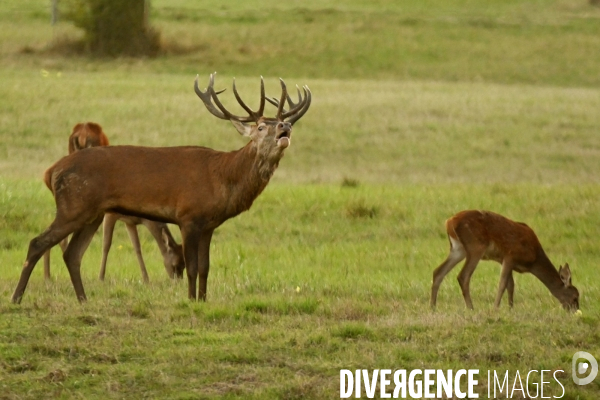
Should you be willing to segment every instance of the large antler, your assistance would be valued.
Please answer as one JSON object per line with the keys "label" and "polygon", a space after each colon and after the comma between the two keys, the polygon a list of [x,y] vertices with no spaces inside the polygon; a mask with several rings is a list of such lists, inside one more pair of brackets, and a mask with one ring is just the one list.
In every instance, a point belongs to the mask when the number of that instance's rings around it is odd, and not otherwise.
{"label": "large antler", "polygon": [[[299,87],[296,86],[299,99],[297,103],[294,103],[289,95],[284,81],[280,78],[282,90],[281,100],[274,98],[266,98],[267,101],[278,108],[276,119],[280,120],[284,120],[289,117],[288,122],[293,124],[305,114],[310,106],[311,102],[311,92],[307,85],[302,87],[305,96],[303,97]],[[288,112],[284,108],[284,104],[287,99],[290,108]]]}
{"label": "large antler", "polygon": [[[280,78],[282,93],[280,100],[268,98],[265,95],[264,81],[261,75],[261,94],[260,103],[258,111],[254,111],[243,102],[236,88],[235,77],[233,81],[233,93],[240,106],[250,115],[246,117],[237,116],[228,111],[220,101],[218,95],[226,90],[214,91],[214,84],[216,72],[210,75],[209,84],[204,93],[198,88],[198,77],[197,75],[194,84],[194,89],[210,113],[221,119],[230,120],[236,120],[240,122],[257,122],[259,118],[263,117],[265,100],[278,107],[276,119],[282,121],[287,119],[292,124],[304,115],[310,106],[311,100],[311,92],[307,86],[303,86],[304,98],[297,85],[299,101],[295,104],[289,95],[284,81]],[[286,99],[290,108],[288,112],[284,108]]]}
{"label": "large antler", "polygon": [[233,85],[233,92],[238,102],[246,112],[250,115],[246,117],[237,116],[228,111],[220,101],[217,95],[225,91],[225,89],[216,92],[214,89],[214,79],[216,72],[210,75],[209,84],[203,93],[198,86],[198,75],[196,76],[194,84],[194,89],[210,113],[221,119],[230,120],[236,120],[240,122],[257,122],[259,118],[263,116],[265,101],[265,92],[263,79],[261,76],[261,97],[259,110],[255,112],[243,102],[237,91],[234,78]]}

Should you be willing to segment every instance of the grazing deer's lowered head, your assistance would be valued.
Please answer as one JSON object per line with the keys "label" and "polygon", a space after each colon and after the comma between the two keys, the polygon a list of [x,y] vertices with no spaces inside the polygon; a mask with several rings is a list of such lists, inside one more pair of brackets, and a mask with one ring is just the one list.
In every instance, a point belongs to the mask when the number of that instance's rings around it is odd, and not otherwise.
{"label": "grazing deer's lowered head", "polygon": [[68,147],[69,155],[75,151],[91,147],[104,146],[108,146],[109,142],[107,137],[99,124],[92,122],[87,122],[85,123],[79,123],[74,126],[72,133],[69,138],[69,145]]}

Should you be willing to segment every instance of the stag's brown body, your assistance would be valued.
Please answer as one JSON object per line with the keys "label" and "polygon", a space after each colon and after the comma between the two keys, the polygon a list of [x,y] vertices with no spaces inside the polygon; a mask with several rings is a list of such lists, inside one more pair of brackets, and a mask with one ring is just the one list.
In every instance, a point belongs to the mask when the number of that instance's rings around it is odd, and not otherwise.
{"label": "stag's brown body", "polygon": [[541,281],[561,303],[567,310],[576,311],[579,306],[577,289],[571,285],[571,272],[567,263],[557,271],[545,253],[534,231],[524,223],[513,221],[501,215],[489,211],[467,210],[458,213],[446,221],[446,229],[450,243],[450,253],[445,261],[434,271],[431,298],[431,306],[435,308],[438,289],[445,276],[461,261],[466,258],[465,264],[458,276],[458,280],[467,306],[472,309],[473,305],[470,295],[470,279],[480,260],[492,260],[502,264],[501,276],[495,303],[495,307],[499,307],[503,293],[507,289],[509,305],[513,306],[514,281],[512,272],[531,273]]}
{"label": "stag's brown body", "polygon": [[105,212],[115,212],[159,221],[185,225],[185,221],[201,223],[205,229],[215,228],[228,219],[250,208],[251,204],[266,186],[278,163],[256,163],[257,153],[251,141],[243,149],[227,153],[200,147],[177,147],[155,148],[132,146],[117,146],[92,148],[84,152],[77,152],[62,159],[46,171],[45,180],[55,195],[58,205],[68,199],[69,203],[65,213],[65,219],[77,218],[91,221]]}
{"label": "stag's brown body", "polygon": [[[311,91],[304,86],[304,99],[298,89],[299,101],[294,104],[288,94],[283,80],[280,100],[265,98],[264,84],[261,79],[261,100],[258,112],[252,111],[240,98],[234,83],[233,91],[238,102],[248,113],[249,117],[238,117],[227,111],[218,98],[219,93],[213,89],[215,75],[211,75],[209,85],[203,93],[195,82],[195,91],[209,111],[218,118],[231,121],[240,134],[249,138],[251,142],[237,151],[223,152],[201,147],[154,148],[131,146],[95,147],[66,156],[47,170],[45,180],[54,193],[57,209],[55,220],[46,231],[31,241],[21,276],[12,298],[12,302],[20,302],[35,264],[44,252],[69,234],[75,232],[63,256],[79,301],[86,299],[80,274],[81,259],[105,213],[113,212],[180,225],[185,263],[188,280],[188,297],[205,300],[209,265],[210,243],[214,230],[225,221],[248,209],[259,194],[263,191],[290,143],[293,123],[304,115],[311,103]],[[263,117],[265,99],[277,107],[276,118]],[[290,110],[283,109],[287,100]]]}

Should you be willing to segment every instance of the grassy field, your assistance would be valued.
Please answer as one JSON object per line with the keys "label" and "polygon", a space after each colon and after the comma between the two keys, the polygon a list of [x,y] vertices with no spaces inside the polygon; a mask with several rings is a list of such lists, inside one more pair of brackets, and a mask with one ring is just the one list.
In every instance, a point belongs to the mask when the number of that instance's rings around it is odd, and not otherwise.
{"label": "grassy field", "polygon": [[[0,10],[0,369],[0,399],[49,398],[338,398],[340,369],[479,369],[479,398],[487,398],[487,371],[565,370],[559,377],[566,390],[563,399],[598,399],[600,380],[581,388],[571,381],[571,356],[581,350],[600,357],[600,286],[595,268],[600,256],[597,239],[600,235],[600,73],[600,10],[583,0],[435,1],[243,1],[152,1],[152,23],[161,31],[165,52],[154,59],[100,59],[61,51],[82,34],[65,20],[52,27],[46,0],[7,0]],[[218,70],[217,87],[230,87],[234,75],[245,100],[256,105],[260,75],[264,75],[268,94],[277,96],[279,75],[290,85],[310,85],[314,98],[310,112],[294,126],[293,142],[272,181],[250,211],[224,224],[213,237],[207,304],[187,301],[187,281],[170,281],[164,272],[158,250],[147,231],[140,230],[151,283],[144,285],[125,230],[117,226],[105,283],[98,282],[101,240],[98,234],[85,256],[82,270],[89,302],[79,305],[58,250],[53,252],[53,280],[45,283],[38,265],[20,306],[9,303],[30,241],[51,223],[54,212],[53,198],[41,181],[42,171],[67,152],[67,138],[73,124],[88,120],[101,122],[112,143],[157,146],[202,145],[224,150],[240,148],[245,142],[230,125],[209,115],[191,90],[196,73],[204,85],[213,70]],[[581,298],[582,318],[568,316],[541,283],[529,275],[516,276],[515,308],[492,308],[500,268],[483,261],[471,281],[475,311],[466,311],[454,270],[442,285],[435,313],[428,306],[432,270],[442,262],[449,250],[442,222],[454,213],[467,208],[489,209],[532,225],[554,264],[570,263]],[[227,106],[236,107],[229,89],[225,94]],[[560,396],[561,388],[551,384],[552,395]]]}

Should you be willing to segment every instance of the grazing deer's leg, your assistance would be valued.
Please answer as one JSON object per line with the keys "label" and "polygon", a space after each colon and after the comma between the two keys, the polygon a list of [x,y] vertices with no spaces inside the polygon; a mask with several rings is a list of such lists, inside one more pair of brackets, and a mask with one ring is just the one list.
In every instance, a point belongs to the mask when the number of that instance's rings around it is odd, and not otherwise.
{"label": "grazing deer's leg", "polygon": [[12,303],[20,303],[32,272],[36,264],[45,252],[60,242],[65,237],[80,225],[76,222],[65,223],[59,222],[55,219],[48,229],[38,236],[31,240],[28,251],[26,260],[24,264],[20,278],[12,298]]}
{"label": "grazing deer's leg", "polygon": [[212,238],[213,231],[203,232],[200,238],[199,245],[198,263],[199,271],[199,282],[198,299],[206,302],[207,284],[207,280],[209,272],[210,260],[209,255],[211,238]]}
{"label": "grazing deer's leg", "polygon": [[[495,308],[499,308],[504,291],[508,288],[509,283],[512,279],[512,272],[513,266],[511,261],[504,259],[502,266],[500,280],[497,294],[495,302]],[[509,298],[509,304],[511,302]],[[514,280],[513,283],[514,286]]]}
{"label": "grazing deer's leg", "polygon": [[514,281],[512,271],[512,269],[509,275],[507,286],[508,296],[509,307],[512,308],[513,306],[514,286]]}
{"label": "grazing deer's leg", "polygon": [[102,252],[102,256],[101,267],[99,275],[99,279],[103,281],[105,277],[107,258],[111,247],[114,229],[116,223],[119,217],[115,214],[110,213],[106,213],[104,217],[103,224],[103,235]]}
{"label": "grazing deer's leg", "polygon": [[100,216],[91,223],[85,225],[74,233],[68,245],[63,257],[68,269],[77,297],[80,302],[87,301],[83,286],[80,273],[81,260],[95,233],[102,222],[104,216]]}
{"label": "grazing deer's leg", "polygon": [[457,278],[466,304],[469,309],[474,309],[472,302],[470,294],[470,280],[474,271],[485,252],[485,248],[483,247],[481,248],[470,248],[466,256],[466,261]]}
{"label": "grazing deer's leg", "polygon": [[444,262],[439,267],[434,270],[433,277],[433,282],[431,292],[430,305],[432,308],[436,306],[437,295],[440,285],[445,277],[456,265],[466,257],[466,253],[461,243],[455,239],[449,238],[451,246],[449,254]]}
{"label": "grazing deer's leg", "polygon": [[[170,233],[166,224],[143,219],[142,223],[150,232],[155,239],[164,260],[168,250],[162,232],[163,229]],[[165,268],[168,275],[171,279],[174,279],[175,273],[170,263],[164,261]]]}
{"label": "grazing deer's leg", "polygon": [[196,283],[198,276],[198,251],[201,234],[201,229],[192,224],[188,224],[181,227],[181,231],[183,243],[183,249],[185,265],[188,281],[188,298],[191,299],[196,300]]}
{"label": "grazing deer's leg", "polygon": [[126,224],[126,226],[129,236],[134,248],[140,267],[144,283],[149,283],[149,279],[148,275],[143,258],[138,234],[136,225]]}

